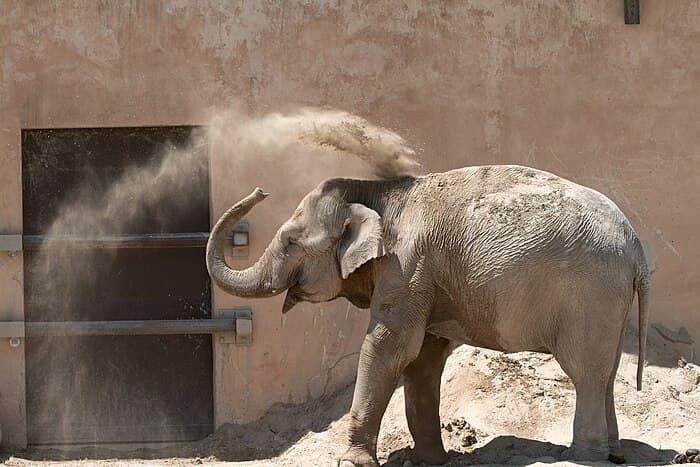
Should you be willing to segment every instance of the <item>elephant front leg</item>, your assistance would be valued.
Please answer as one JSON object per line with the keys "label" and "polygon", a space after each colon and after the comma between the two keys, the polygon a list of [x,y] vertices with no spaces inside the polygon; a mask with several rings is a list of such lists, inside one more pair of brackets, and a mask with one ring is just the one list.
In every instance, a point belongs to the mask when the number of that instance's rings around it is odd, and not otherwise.
{"label": "elephant front leg", "polygon": [[415,444],[410,456],[413,463],[417,465],[423,463],[431,465],[446,463],[448,457],[443,445],[439,413],[441,376],[443,371],[445,362],[453,347],[451,341],[426,333],[419,356],[407,366],[404,372],[405,409],[409,428]]}
{"label": "elephant front leg", "polygon": [[377,441],[381,420],[398,381],[405,368],[419,353],[423,338],[424,326],[419,329],[408,329],[379,322],[363,343],[360,355],[358,373],[350,415],[349,440],[349,449],[341,456],[340,467],[373,467],[378,466],[376,455]]}

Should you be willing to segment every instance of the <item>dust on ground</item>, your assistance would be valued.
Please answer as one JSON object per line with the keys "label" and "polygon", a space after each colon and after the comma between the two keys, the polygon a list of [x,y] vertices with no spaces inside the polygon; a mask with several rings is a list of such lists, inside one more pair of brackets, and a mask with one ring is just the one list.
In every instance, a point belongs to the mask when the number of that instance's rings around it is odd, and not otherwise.
{"label": "dust on ground", "polygon": [[[449,358],[443,377],[441,411],[443,439],[450,454],[448,466],[485,465],[577,465],[556,460],[570,441],[575,398],[573,386],[552,357],[548,355],[526,352],[507,355],[462,344]],[[201,441],[160,448],[131,450],[84,447],[69,451],[43,448],[15,454],[4,461],[8,466],[121,465],[153,465],[170,466],[206,464],[220,466],[326,466],[343,451],[353,387],[349,386],[333,395],[301,405],[278,404],[261,420],[245,425],[223,425],[217,432]],[[635,390],[636,355],[624,353],[617,376],[615,391],[618,419],[626,457],[630,465],[664,465],[677,453],[691,447],[700,447],[700,367],[682,360],[654,345],[652,337],[642,393]],[[378,453],[381,462],[388,467],[405,466],[404,456],[411,441],[403,411],[403,392],[400,386],[394,394],[384,418],[380,435]],[[637,336],[628,333],[627,340],[631,349]],[[585,465],[610,465],[605,462]]]}

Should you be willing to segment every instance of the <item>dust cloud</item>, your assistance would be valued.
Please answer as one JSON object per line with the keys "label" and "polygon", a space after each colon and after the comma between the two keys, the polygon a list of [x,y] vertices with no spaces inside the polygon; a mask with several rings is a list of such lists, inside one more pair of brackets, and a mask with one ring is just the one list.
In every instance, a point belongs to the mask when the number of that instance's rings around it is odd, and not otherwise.
{"label": "dust cloud", "polygon": [[[262,204],[253,212],[257,216],[270,218],[279,223],[289,216],[302,198],[322,181],[330,177],[375,178],[388,178],[417,173],[420,167],[415,158],[415,153],[403,138],[394,132],[377,126],[358,116],[340,110],[312,108],[298,108],[285,113],[277,112],[255,117],[232,108],[208,117],[208,140],[210,144],[211,172],[226,176],[217,176],[216,189],[218,198],[215,202],[213,216],[218,215],[258,185],[272,194],[271,201]],[[224,205],[215,204],[222,201]]]}
{"label": "dust cloud", "polygon": [[[226,146],[224,150],[226,160],[231,163],[241,163],[246,159],[273,158],[278,165],[291,158],[299,169],[292,175],[305,175],[309,178],[324,178],[344,168],[361,175],[388,178],[415,174],[421,165],[415,160],[416,153],[399,134],[375,125],[360,117],[340,110],[311,108],[307,107],[287,113],[271,113],[257,118],[249,117],[235,110],[219,113],[212,117],[208,126],[210,139],[214,145],[221,143]],[[309,164],[301,164],[299,158],[313,157],[308,160]]]}
{"label": "dust cloud", "polygon": [[[97,182],[88,174],[77,194],[66,201],[61,207],[48,232],[49,237],[57,241],[64,240],[66,236],[77,234],[84,235],[112,235],[119,234],[132,230],[146,219],[159,225],[164,225],[167,221],[157,207],[167,198],[169,202],[184,206],[188,203],[191,187],[208,176],[206,144],[202,131],[195,131],[191,137],[191,141],[180,149],[167,143],[152,160],[143,165],[135,165],[126,168],[116,181],[106,186]],[[55,251],[56,242],[45,245]]]}
{"label": "dust cloud", "polygon": [[[64,321],[148,319],[149,301],[156,302],[135,284],[148,268],[136,266],[138,270],[124,269],[149,259],[162,260],[153,250],[121,250],[113,248],[84,248],[75,240],[96,239],[127,234],[167,232],[172,213],[180,212],[185,216],[196,215],[188,206],[203,196],[208,199],[208,194],[194,191],[208,186],[208,164],[203,133],[200,129],[183,145],[164,144],[153,154],[126,159],[143,161],[127,167],[83,168],[80,183],[57,209],[57,214],[43,233],[45,239],[39,249],[25,254],[32,276],[24,279],[30,293],[27,306],[33,320]],[[153,394],[164,387],[157,377],[143,378],[144,370],[135,370],[134,366],[147,365],[148,357],[138,353],[153,353],[160,346],[166,346],[175,358],[182,358],[177,347],[193,349],[204,357],[205,336],[143,337],[72,337],[31,337],[27,344],[27,412],[30,441],[60,443],[73,440],[83,443],[98,440],[120,441],[125,435],[122,426],[131,422],[134,426],[165,425],[151,430],[156,439],[184,422],[173,418],[172,397],[166,394]],[[208,289],[195,299],[187,298],[166,299],[178,313],[200,318],[210,317]],[[168,209],[160,209],[167,198]],[[204,213],[204,229],[209,219]],[[134,359],[131,364],[124,365],[126,359]],[[130,298],[131,290],[140,295]]]}
{"label": "dust cloud", "polygon": [[[33,253],[32,307],[43,310],[42,321],[95,320],[89,305],[98,307],[101,290],[133,273],[122,269],[119,249],[75,249],[75,238],[112,236],[121,234],[167,232],[173,216],[208,215],[190,212],[195,199],[209,198],[209,172],[217,184],[225,183],[224,191],[233,203],[258,183],[280,195],[271,212],[287,215],[302,196],[324,179],[333,176],[384,178],[416,173],[419,168],[414,152],[399,134],[371,124],[359,116],[332,109],[299,108],[288,112],[253,116],[235,109],[214,112],[205,120],[206,124],[194,131],[185,145],[164,144],[148,161],[123,168],[110,180],[86,170],[78,190],[64,200],[44,234],[46,238],[39,250]],[[81,424],[97,429],[102,415],[119,417],[134,411],[124,394],[133,394],[119,387],[124,384],[124,375],[119,373],[99,381],[101,388],[84,386],[95,383],[95,376],[85,374],[111,362],[94,362],[88,344],[72,338],[56,346],[56,338],[34,338],[27,344],[33,348],[28,359],[28,383],[41,380],[43,387],[53,390],[28,395],[34,401],[27,411],[30,425],[58,430],[68,436]],[[155,394],[146,394],[150,414],[166,413],[168,404]],[[198,303],[189,304],[193,317],[209,317],[208,295]],[[179,420],[167,420],[163,415],[163,423],[177,424]],[[94,402],[80,398],[88,393]],[[38,368],[49,370],[37,375]],[[161,209],[166,203],[172,209]],[[62,433],[51,437],[61,439]],[[125,319],[117,316],[105,319]],[[117,340],[112,340],[118,352]]]}

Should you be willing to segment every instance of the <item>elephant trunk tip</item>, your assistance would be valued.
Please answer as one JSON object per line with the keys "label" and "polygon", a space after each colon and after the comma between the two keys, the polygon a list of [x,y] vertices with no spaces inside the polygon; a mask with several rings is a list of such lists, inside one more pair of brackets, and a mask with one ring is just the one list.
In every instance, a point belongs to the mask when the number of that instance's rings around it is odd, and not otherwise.
{"label": "elephant trunk tip", "polygon": [[261,187],[256,187],[252,192],[236,204],[233,208],[247,206],[251,208],[257,204],[265,199],[271,193],[265,192]]}
{"label": "elephant trunk tip", "polygon": [[261,200],[265,198],[270,194],[269,192],[265,192],[261,187],[256,187],[252,193],[251,192],[251,196],[255,197],[256,199]]}
{"label": "elephant trunk tip", "polygon": [[265,199],[269,194],[264,191],[260,187],[256,187],[250,194],[230,208],[216,223],[211,231],[206,250],[206,262],[207,268],[214,283],[221,287],[230,294],[238,296],[264,296],[269,293],[270,286],[267,280],[267,272],[266,262],[269,262],[269,258],[262,262],[258,260],[256,264],[242,271],[232,269],[226,263],[224,250],[229,238],[229,233],[240,220],[257,204]]}

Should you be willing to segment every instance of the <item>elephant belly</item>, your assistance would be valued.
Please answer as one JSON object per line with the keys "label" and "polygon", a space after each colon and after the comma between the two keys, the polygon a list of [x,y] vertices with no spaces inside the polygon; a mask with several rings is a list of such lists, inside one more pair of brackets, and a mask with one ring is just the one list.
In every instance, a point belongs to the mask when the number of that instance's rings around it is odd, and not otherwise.
{"label": "elephant belly", "polygon": [[507,351],[499,345],[497,340],[479,338],[475,339],[465,333],[459,322],[456,320],[449,320],[436,323],[430,323],[426,330],[427,333],[454,341],[478,347],[486,348],[499,351]]}
{"label": "elephant belly", "polygon": [[501,342],[503,337],[499,334],[496,324],[496,314],[494,309],[484,303],[479,306],[471,306],[469,311],[465,311],[465,307],[458,305],[442,290],[438,295],[425,332],[441,337],[475,346],[487,348],[494,350],[506,351]]}
{"label": "elephant belly", "polygon": [[541,304],[529,304],[521,297],[517,300],[506,300],[499,307],[494,301],[481,298],[476,294],[471,294],[465,304],[457,304],[442,290],[438,295],[425,332],[441,337],[479,347],[506,352],[533,351],[549,353],[547,344],[550,340],[544,331],[550,327],[536,324],[545,324],[546,318],[534,319],[537,315],[547,314]]}

